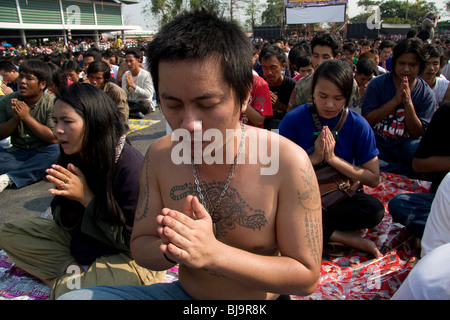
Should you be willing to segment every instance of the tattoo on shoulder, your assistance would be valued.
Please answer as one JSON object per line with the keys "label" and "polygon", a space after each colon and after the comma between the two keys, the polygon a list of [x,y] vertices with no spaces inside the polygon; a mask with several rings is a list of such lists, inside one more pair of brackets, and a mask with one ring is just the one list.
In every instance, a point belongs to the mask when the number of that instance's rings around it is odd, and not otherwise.
{"label": "tattoo on shoulder", "polygon": [[[315,187],[317,184],[316,176],[311,166],[309,166],[305,169],[299,169],[304,173],[302,176],[303,184],[305,187],[301,194],[297,189],[297,193],[301,206],[306,209],[317,210],[319,205],[321,205],[320,194]],[[308,204],[304,203],[308,200]]]}
{"label": "tattoo on shoulder", "polygon": [[[216,237],[219,238],[225,236],[228,230],[233,230],[237,224],[243,227],[253,230],[259,230],[266,225],[267,221],[264,210],[255,209],[246,202],[235,188],[229,187],[222,199],[220,206],[212,215],[213,222],[216,222]],[[212,182],[203,184],[203,188],[206,192],[202,191],[210,201],[206,200],[207,209],[212,208],[211,204],[215,204],[220,195],[224,186],[224,182],[216,182]],[[194,184],[190,183],[184,183],[186,184],[173,186],[170,191],[170,196],[172,200],[182,200],[190,194],[197,196],[199,195]]]}

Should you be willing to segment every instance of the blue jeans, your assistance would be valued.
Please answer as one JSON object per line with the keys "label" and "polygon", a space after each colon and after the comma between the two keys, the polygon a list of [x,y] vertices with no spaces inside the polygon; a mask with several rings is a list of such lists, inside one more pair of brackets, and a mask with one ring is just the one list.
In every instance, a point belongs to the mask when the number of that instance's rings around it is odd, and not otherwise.
{"label": "blue jeans", "polygon": [[179,282],[178,280],[171,283],[158,283],[150,285],[133,286],[131,285],[109,286],[95,286],[70,292],[59,297],[58,300],[193,300],[193,298],[186,293]]}
{"label": "blue jeans", "polygon": [[394,173],[414,178],[415,174],[412,168],[412,162],[421,139],[404,138],[396,141],[388,141],[376,136],[376,141],[377,147],[380,152],[378,156],[380,165],[380,171]]}
{"label": "blue jeans", "polygon": [[18,188],[34,183],[43,179],[46,174],[45,170],[53,164],[57,162],[60,152],[59,144],[52,144],[40,150],[32,150],[20,149],[13,151],[8,151],[0,147],[0,174],[5,174],[5,172]]}
{"label": "blue jeans", "polygon": [[426,222],[430,213],[431,207],[435,194],[419,193],[407,193],[403,194],[399,194],[389,201],[388,206],[389,212],[394,221],[398,222],[405,226],[406,230],[418,238],[422,238]]}

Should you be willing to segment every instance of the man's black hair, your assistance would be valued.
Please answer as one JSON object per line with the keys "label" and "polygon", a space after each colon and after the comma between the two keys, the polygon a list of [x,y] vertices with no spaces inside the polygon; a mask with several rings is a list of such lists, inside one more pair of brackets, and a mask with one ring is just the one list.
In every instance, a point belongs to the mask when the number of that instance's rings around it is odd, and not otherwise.
{"label": "man's black hair", "polygon": [[286,54],[285,51],[278,46],[274,45],[264,45],[259,56],[260,63],[263,59],[267,59],[273,56],[276,56],[278,60],[279,62],[280,60],[281,64],[286,64],[287,60]]}
{"label": "man's black hair", "polygon": [[89,64],[87,71],[87,75],[96,73],[101,72],[103,73],[103,78],[105,83],[109,82],[111,79],[111,74],[109,65],[104,61],[103,60],[99,60],[97,61],[93,61],[93,62]]}
{"label": "man's black hair", "polygon": [[225,81],[233,90],[240,104],[244,103],[248,97],[252,87],[253,82],[252,67],[253,47],[249,39],[238,25],[221,18],[214,12],[208,9],[201,9],[190,12],[184,12],[162,27],[155,39],[148,45],[147,52],[149,67],[158,99],[159,62],[164,61],[177,61],[184,60],[197,61],[212,58],[218,59],[222,70],[214,70],[210,72],[221,72]]}
{"label": "man's black hair", "polygon": [[363,59],[359,59],[356,65],[356,70],[359,74],[363,74],[367,76],[369,76],[376,73],[377,67],[374,61],[368,58],[361,58]]}
{"label": "man's black hair", "polygon": [[427,54],[425,45],[423,44],[421,40],[413,38],[406,38],[398,43],[393,50],[393,56],[391,62],[393,71],[395,74],[395,68],[397,60],[400,56],[406,53],[411,53],[415,54],[417,58],[420,65],[419,70],[419,75],[423,72],[426,66],[427,60]]}
{"label": "man's black hair", "polygon": [[33,75],[37,78],[39,82],[41,82],[45,81],[47,85],[51,83],[52,79],[52,71],[48,65],[44,62],[34,59],[30,59],[23,61],[20,67],[20,73]]}
{"label": "man's black hair", "polygon": [[125,55],[131,54],[132,55],[137,59],[140,59],[141,58],[141,54],[140,50],[139,50],[135,48],[129,48],[125,51]]}
{"label": "man's black hair", "polygon": [[311,52],[315,51],[314,50],[314,47],[317,45],[327,46],[331,48],[333,55],[335,59],[337,55],[341,53],[341,46],[339,42],[334,35],[333,35],[329,33],[318,33],[311,41]]}

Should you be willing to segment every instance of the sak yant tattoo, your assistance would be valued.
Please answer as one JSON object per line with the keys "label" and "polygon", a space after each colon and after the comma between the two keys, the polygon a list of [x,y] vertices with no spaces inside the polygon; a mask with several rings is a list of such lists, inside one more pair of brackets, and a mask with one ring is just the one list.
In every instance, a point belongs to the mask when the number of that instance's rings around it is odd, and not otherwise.
{"label": "sak yant tattoo", "polygon": [[307,242],[307,245],[311,252],[317,265],[321,265],[321,254],[322,232],[322,224],[320,219],[321,209],[321,204],[320,195],[314,187],[318,183],[312,180],[316,178],[311,169],[307,171],[304,171],[305,175],[302,175],[304,181],[305,189],[301,194],[299,190],[297,190],[297,195],[301,206],[304,210],[305,216],[305,229],[306,233],[305,237]]}
{"label": "sak yant tattoo", "polygon": [[[140,188],[140,193],[139,197],[146,200],[145,201],[145,202],[142,209],[142,213],[138,215],[135,215],[135,221],[140,221],[146,217],[147,217],[148,212],[149,208],[149,198],[150,194],[148,180],[149,182],[148,170],[149,166],[148,161],[149,163],[149,159],[147,156],[145,159],[144,167],[142,168],[146,168],[145,171],[145,180],[147,183],[145,184],[145,188]],[[137,208],[136,212],[137,214],[140,208]]]}
{"label": "sak yant tattoo", "polygon": [[[233,230],[237,224],[243,227],[253,230],[260,230],[267,222],[264,211],[259,209],[254,209],[244,200],[236,189],[229,187],[226,192],[222,200],[221,204],[212,217],[213,222],[216,224],[216,237],[219,238],[225,236],[228,230]],[[186,184],[173,186],[170,191],[170,196],[172,200],[181,200],[190,195],[198,196],[198,193],[194,184],[192,183],[184,183]],[[225,183],[213,181],[209,183],[203,183],[202,188],[207,189],[202,191],[207,194],[207,197],[211,203],[215,203],[223,189]],[[206,206],[211,206],[208,202]]]}

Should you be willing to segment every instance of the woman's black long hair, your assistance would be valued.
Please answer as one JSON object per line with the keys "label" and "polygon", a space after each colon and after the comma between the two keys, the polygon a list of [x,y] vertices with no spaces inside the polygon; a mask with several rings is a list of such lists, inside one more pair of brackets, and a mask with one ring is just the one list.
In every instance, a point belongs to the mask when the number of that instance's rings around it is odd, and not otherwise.
{"label": "woman's black long hair", "polygon": [[[116,148],[121,137],[126,133],[126,129],[121,119],[119,110],[112,100],[101,90],[93,85],[82,83],[76,83],[70,86],[62,88],[56,95],[56,100],[61,100],[71,106],[77,114],[83,118],[85,127],[81,152],[76,155],[69,155],[65,154],[62,147],[58,164],[66,168],[70,162],[80,169],[85,176],[89,186],[96,198],[95,217],[110,222],[124,224],[125,220],[121,209],[115,200],[113,191],[116,153]],[[63,203],[68,203],[63,199],[58,199]]]}

